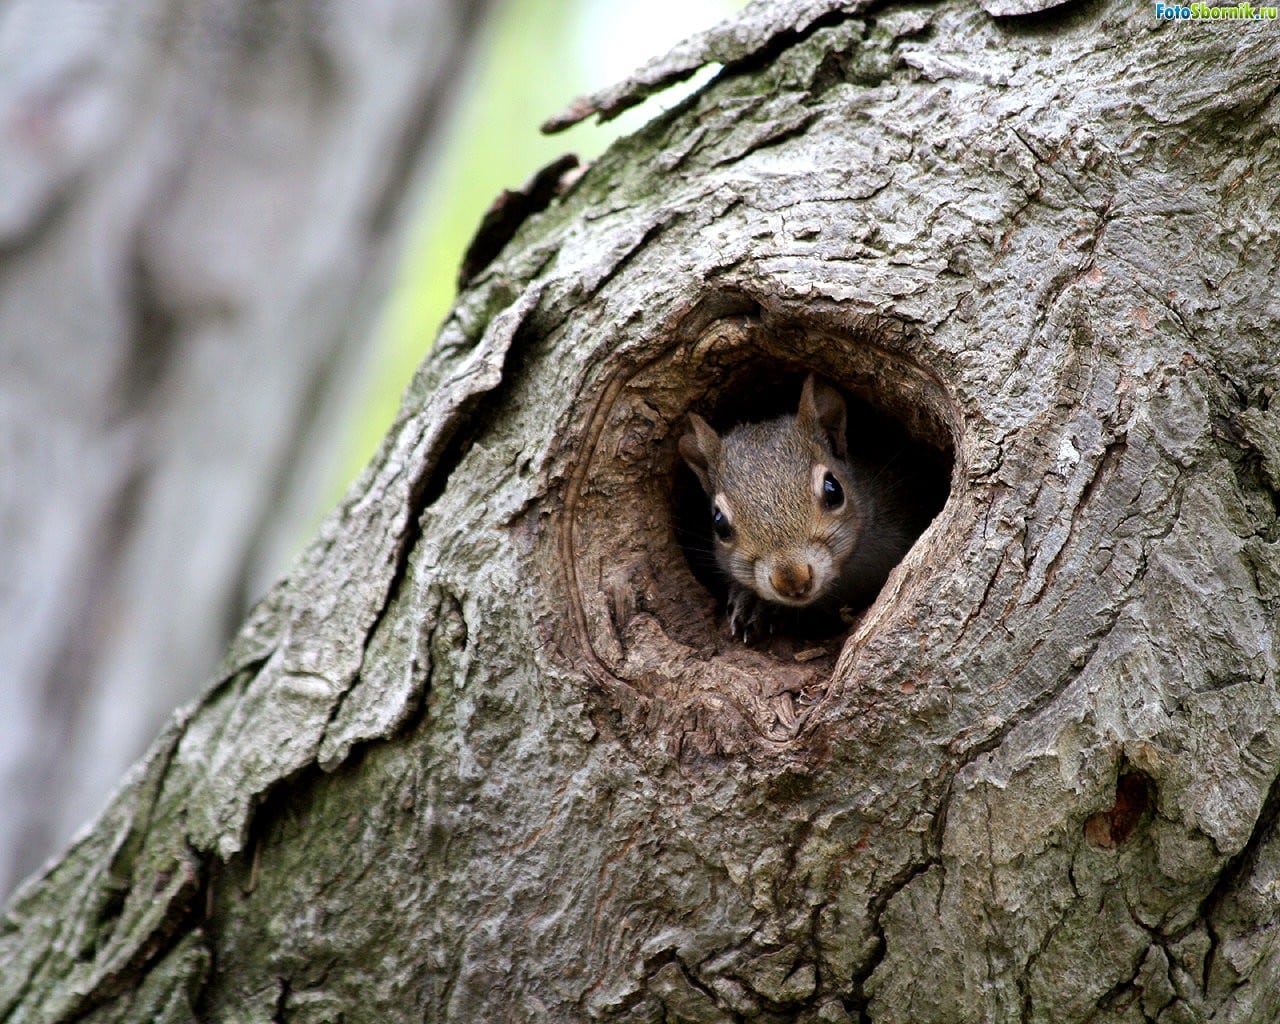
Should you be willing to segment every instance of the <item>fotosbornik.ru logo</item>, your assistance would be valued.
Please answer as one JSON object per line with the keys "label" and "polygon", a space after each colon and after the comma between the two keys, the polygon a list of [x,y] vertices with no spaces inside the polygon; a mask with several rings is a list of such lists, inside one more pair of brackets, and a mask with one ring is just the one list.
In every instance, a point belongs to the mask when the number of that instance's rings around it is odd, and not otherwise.
{"label": "fotosbornik.ru logo", "polygon": [[1256,7],[1246,1],[1230,6],[1220,6],[1197,2],[1190,5],[1184,5],[1159,3],[1155,3],[1155,15],[1158,20],[1276,20],[1280,15],[1280,8],[1273,6]]}

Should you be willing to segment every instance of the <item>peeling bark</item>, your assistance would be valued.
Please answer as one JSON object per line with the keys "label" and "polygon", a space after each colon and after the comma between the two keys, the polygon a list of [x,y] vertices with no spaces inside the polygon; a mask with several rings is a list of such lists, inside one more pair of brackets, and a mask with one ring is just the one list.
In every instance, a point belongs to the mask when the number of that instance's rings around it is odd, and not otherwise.
{"label": "peeling bark", "polygon": [[[206,700],[171,727],[95,829],[13,903],[1,944],[0,1012],[11,1020],[129,1020],[133,998],[208,1020],[1023,1021],[1270,1021],[1278,1002],[1274,891],[1280,874],[1280,724],[1274,627],[1280,583],[1277,260],[1277,38],[1266,26],[1156,26],[1149,11],[1106,4],[1003,19],[971,7],[777,8],[774,41],[612,151],[522,228],[462,294],[381,452],[292,574],[250,617]],[[736,645],[678,543],[679,438],[689,409],[728,408],[810,369],[827,376],[948,466],[946,503],[861,619],[813,660],[789,645]]]}

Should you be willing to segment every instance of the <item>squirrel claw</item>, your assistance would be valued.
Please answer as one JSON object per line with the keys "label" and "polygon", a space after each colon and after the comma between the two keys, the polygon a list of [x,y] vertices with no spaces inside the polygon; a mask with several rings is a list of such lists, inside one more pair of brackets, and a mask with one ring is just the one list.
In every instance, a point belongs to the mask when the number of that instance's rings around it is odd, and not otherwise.
{"label": "squirrel claw", "polygon": [[772,632],[773,623],[769,619],[766,606],[752,591],[734,584],[730,589],[727,607],[727,618],[731,636],[740,638],[745,644],[751,644],[762,637],[767,629]]}

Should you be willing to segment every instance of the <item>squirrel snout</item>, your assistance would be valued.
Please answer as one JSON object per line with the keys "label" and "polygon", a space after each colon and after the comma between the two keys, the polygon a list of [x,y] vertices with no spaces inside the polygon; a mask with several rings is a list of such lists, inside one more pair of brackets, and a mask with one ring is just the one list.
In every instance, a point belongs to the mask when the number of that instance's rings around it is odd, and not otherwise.
{"label": "squirrel snout", "polygon": [[810,595],[814,582],[814,570],[808,563],[786,563],[772,568],[768,579],[776,592],[782,597],[799,601]]}

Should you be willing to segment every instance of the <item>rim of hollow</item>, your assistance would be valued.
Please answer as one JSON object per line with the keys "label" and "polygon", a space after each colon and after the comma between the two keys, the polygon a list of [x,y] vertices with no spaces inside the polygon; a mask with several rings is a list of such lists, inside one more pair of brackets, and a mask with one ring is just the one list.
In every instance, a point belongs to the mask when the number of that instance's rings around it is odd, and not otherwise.
{"label": "rim of hollow", "polygon": [[901,329],[869,320],[848,325],[761,307],[733,308],[722,303],[672,330],[668,344],[645,361],[619,359],[606,373],[577,443],[578,456],[567,488],[559,538],[559,559],[564,570],[569,627],[584,658],[580,662],[603,688],[644,716],[648,728],[686,737],[705,728],[711,733],[710,748],[722,752],[753,735],[756,742],[785,744],[799,736],[811,711],[827,697],[849,630],[816,643],[806,637],[788,637],[764,647],[749,647],[728,636],[716,587],[692,566],[678,527],[682,507],[702,493],[675,448],[693,410],[720,427],[749,391],[744,416],[757,418],[785,410],[795,399],[805,372],[816,372],[841,390],[858,413],[895,425],[932,459],[938,497],[934,523],[953,493],[960,442],[959,417],[943,381],[918,358],[919,345]]}

